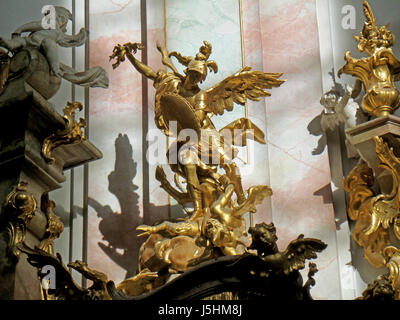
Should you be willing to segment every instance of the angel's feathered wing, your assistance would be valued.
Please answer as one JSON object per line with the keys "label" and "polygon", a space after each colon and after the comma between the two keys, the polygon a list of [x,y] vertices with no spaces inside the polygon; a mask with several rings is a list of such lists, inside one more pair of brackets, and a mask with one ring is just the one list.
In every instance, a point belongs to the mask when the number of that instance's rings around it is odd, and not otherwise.
{"label": "angel's feathered wing", "polygon": [[84,290],[74,281],[71,274],[67,268],[63,263],[60,255],[54,256],[38,248],[36,248],[33,250],[26,246],[19,246],[19,249],[28,256],[27,260],[34,267],[38,268],[40,280],[47,275],[40,272],[44,266],[49,265],[55,267],[56,285],[55,283],[56,288],[54,289],[49,288],[48,291],[49,294],[54,295],[58,298],[63,300],[78,299],[82,298],[84,294]]}
{"label": "angel's feathered wing", "polygon": [[312,238],[305,238],[301,234],[297,239],[290,242],[287,248],[283,253],[284,258],[282,262],[283,271],[286,275],[296,270],[304,269],[305,265],[305,261],[309,259],[313,259],[317,258],[317,252],[323,251],[328,245],[320,240]]}
{"label": "angel's feathered wing", "polygon": [[242,70],[227,78],[205,92],[206,111],[221,115],[223,114],[225,110],[232,111],[234,103],[244,105],[247,99],[258,101],[261,97],[270,96],[271,94],[264,90],[279,86],[287,80],[279,79],[282,75],[282,73],[266,73],[259,71],[251,71],[251,67],[245,67]]}

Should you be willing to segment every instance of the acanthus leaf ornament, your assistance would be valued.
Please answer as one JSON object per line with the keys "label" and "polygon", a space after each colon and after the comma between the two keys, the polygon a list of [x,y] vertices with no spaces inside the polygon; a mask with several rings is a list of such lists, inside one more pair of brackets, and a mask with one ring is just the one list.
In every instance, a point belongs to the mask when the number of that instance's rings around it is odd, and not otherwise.
{"label": "acanthus leaf ornament", "polygon": [[87,125],[85,120],[82,118],[78,121],[75,120],[75,114],[76,110],[81,111],[83,107],[81,103],[77,102],[72,103],[68,102],[66,107],[63,109],[65,125],[64,129],[60,130],[46,138],[43,143],[42,148],[42,154],[46,161],[50,163],[54,163],[55,159],[52,155],[52,151],[60,145],[64,145],[76,143],[86,140],[82,128],[86,128]]}
{"label": "acanthus leaf ornament", "polygon": [[35,211],[37,207],[37,202],[33,195],[28,192],[28,182],[21,181],[15,189],[7,197],[1,215],[1,224],[2,232],[6,232],[8,239],[7,253],[6,254],[10,259],[15,260],[19,259],[20,252],[17,246],[25,241],[27,227],[35,214]]}
{"label": "acanthus leaf ornament", "polygon": [[394,289],[390,279],[387,275],[380,275],[372,283],[368,284],[367,288],[362,292],[362,296],[355,299],[356,300],[361,300],[382,301],[392,301],[398,299],[396,296],[397,295]]}
{"label": "acanthus leaf ornament", "polygon": [[385,263],[383,252],[386,247],[391,243],[388,229],[393,225],[394,230],[397,237],[399,236],[398,229],[398,225],[400,210],[400,195],[399,191],[400,167],[400,160],[394,155],[393,150],[381,137],[373,137],[376,144],[376,153],[381,163],[380,166],[388,171],[393,178],[392,189],[389,194],[375,194],[372,189],[374,182],[373,172],[365,162],[361,161],[349,174],[343,181],[344,190],[349,193],[348,214],[351,219],[357,221],[353,233],[353,237],[357,244],[364,247],[364,253],[367,260],[373,265],[377,267],[382,267]]}
{"label": "acanthus leaf ornament", "polygon": [[39,249],[43,250],[51,254],[54,254],[54,241],[61,235],[64,230],[64,225],[59,216],[54,213],[54,209],[56,206],[54,201],[49,199],[48,194],[42,198],[42,208],[46,215],[47,219],[47,225],[46,232],[44,237],[41,241],[39,245]]}
{"label": "acanthus leaf ornament", "polygon": [[86,263],[78,260],[67,265],[81,274],[87,279],[93,281],[93,285],[88,288],[83,288],[75,282],[70,271],[64,264],[60,254],[54,255],[36,247],[32,249],[23,244],[18,245],[19,250],[27,255],[27,259],[30,264],[38,269],[38,274],[41,281],[45,274],[41,272],[43,266],[50,265],[55,268],[55,289],[51,288],[47,289],[47,293],[52,298],[56,298],[60,300],[109,300],[110,298],[106,289],[106,285],[108,280],[107,276],[103,273],[89,268]]}
{"label": "acanthus leaf ornament", "polygon": [[389,246],[384,249],[384,254],[386,261],[386,266],[388,267],[389,271],[389,279],[393,288],[395,292],[395,298],[396,300],[400,300],[400,250],[397,248],[393,246]]}

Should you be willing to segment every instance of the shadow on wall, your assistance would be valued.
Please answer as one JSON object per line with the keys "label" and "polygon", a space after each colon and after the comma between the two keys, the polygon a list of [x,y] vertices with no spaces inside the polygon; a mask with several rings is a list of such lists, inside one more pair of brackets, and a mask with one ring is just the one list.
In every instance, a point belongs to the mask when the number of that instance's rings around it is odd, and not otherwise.
{"label": "shadow on wall", "polygon": [[[115,150],[116,154],[114,170],[108,176],[109,184],[108,189],[119,201],[121,212],[114,212],[108,204],[103,204],[98,200],[88,197],[88,205],[96,211],[97,215],[101,219],[98,227],[103,237],[103,242],[98,243],[99,247],[103,250],[106,255],[122,268],[126,270],[125,278],[132,277],[137,271],[140,246],[144,242],[145,238],[138,238],[137,235],[141,232],[136,230],[136,227],[143,223],[143,218],[140,216],[138,186],[133,181],[137,174],[137,162],[134,161],[133,156],[132,146],[127,135],[119,134],[115,141]],[[146,220],[152,225],[168,218],[165,213],[168,212],[168,205],[162,206],[156,206],[150,202]],[[63,217],[63,221],[68,223],[68,213],[62,208],[58,208],[57,213]],[[82,215],[82,208],[78,207],[74,208],[74,213]]]}
{"label": "shadow on wall", "polygon": [[[317,146],[312,150],[312,155],[319,155],[323,153],[327,145],[326,135],[321,126],[321,119],[324,112],[324,107],[321,103],[322,112],[311,120],[308,125],[307,128],[310,134],[317,137],[321,136],[320,137],[317,143]],[[343,96],[345,92],[344,87],[339,83],[336,80],[334,69],[333,68],[329,74],[333,81],[333,86],[329,91],[338,92],[339,96]]]}
{"label": "shadow on wall", "polygon": [[[138,186],[132,183],[137,174],[137,162],[134,161],[133,156],[132,146],[127,135],[119,134],[115,141],[115,150],[116,154],[114,170],[108,176],[109,183],[108,190],[117,197],[122,212],[113,212],[109,205],[103,205],[98,201],[90,197],[88,203],[96,212],[101,219],[99,225],[99,229],[103,236],[103,240],[108,243],[106,244],[99,242],[99,245],[106,254],[117,264],[121,267],[126,270],[125,279],[134,276],[137,270],[140,246],[144,242],[145,238],[138,238],[137,235],[141,232],[136,230],[137,226],[143,223],[143,218],[140,217],[139,202]],[[149,213],[144,213],[149,224],[154,224],[167,219],[168,205],[162,206],[157,206],[151,203],[149,203]]]}
{"label": "shadow on wall", "polygon": [[120,134],[115,141],[115,150],[116,154],[114,170],[108,176],[109,185],[108,190],[117,197],[122,212],[113,212],[109,205],[104,205],[92,198],[88,198],[88,204],[97,212],[97,216],[102,219],[99,224],[99,229],[103,236],[103,240],[107,242],[107,244],[100,242],[98,244],[101,248],[110,258],[127,272],[126,277],[133,276],[137,268],[139,248],[143,240],[137,237],[136,227],[142,223],[140,212],[138,205],[139,201],[139,195],[135,192],[139,187],[132,182],[137,173],[137,163],[133,159],[132,148],[128,136]]}
{"label": "shadow on wall", "polygon": [[[348,175],[351,170],[358,162],[359,158],[349,158],[346,147],[345,138],[345,127],[342,122],[332,131],[332,134],[338,134],[340,141],[340,151],[342,155],[342,175],[333,175],[332,182],[336,189],[332,192],[331,184],[326,185],[320,189],[314,192],[314,196],[321,196],[324,204],[331,203],[333,198],[340,198],[340,195],[343,191],[343,179]],[[351,260],[346,264],[353,267],[357,272],[359,278],[364,282],[366,287],[368,283],[372,283],[378,275],[385,274],[388,268],[374,268],[364,257],[364,249],[357,245],[352,237],[352,233],[354,229],[355,223],[348,218],[347,220],[349,224],[350,232],[348,236],[350,241]],[[323,153],[327,146],[327,136],[321,125],[321,120],[324,110],[311,120],[307,127],[310,134],[319,138],[317,145],[312,152],[313,155],[319,155]],[[339,97],[343,97],[345,90],[344,86],[336,81],[334,69],[329,74],[332,79],[334,84],[330,90],[338,93]],[[338,215],[335,217],[336,229],[338,232],[345,220]],[[354,101],[360,106],[363,94],[361,93]],[[347,202],[348,194],[345,193],[347,208]],[[322,109],[325,107],[321,104]],[[359,116],[358,112],[355,116]]]}

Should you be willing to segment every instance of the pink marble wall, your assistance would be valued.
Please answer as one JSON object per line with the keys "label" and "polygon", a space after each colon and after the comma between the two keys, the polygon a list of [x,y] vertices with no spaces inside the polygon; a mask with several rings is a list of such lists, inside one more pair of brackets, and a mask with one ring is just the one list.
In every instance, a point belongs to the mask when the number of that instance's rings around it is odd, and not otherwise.
{"label": "pink marble wall", "polygon": [[[242,16],[243,28],[242,33],[244,49],[244,65],[251,67],[254,70],[263,70],[262,32],[261,31],[259,5],[259,0],[247,0],[242,2]],[[254,157],[251,161],[251,165],[253,168],[243,180],[244,189],[246,189],[254,185],[270,185],[270,175],[268,153],[269,144],[261,145],[263,144],[254,143],[249,151]],[[256,102],[249,100],[247,102],[248,117],[265,133],[265,140],[268,141],[266,106],[268,102],[269,98]],[[272,220],[271,198],[267,198],[262,204],[258,205],[257,210],[253,217],[253,224],[263,222],[270,223]],[[269,91],[274,94],[276,88]],[[266,71],[274,72],[271,70],[264,70]]]}
{"label": "pink marble wall", "polygon": [[[136,272],[140,246],[144,239],[137,237],[136,227],[144,222],[150,224],[157,220],[168,218],[168,195],[159,187],[159,182],[154,179],[156,165],[149,164],[149,179],[144,183],[143,167],[147,155],[142,152],[143,139],[147,136],[142,122],[143,108],[148,108],[148,130],[157,130],[154,123],[154,89],[150,80],[147,84],[148,90],[148,105],[144,107],[142,96],[142,76],[127,60],[114,71],[108,57],[116,44],[141,41],[141,10],[139,1],[129,1],[124,4],[118,4],[112,0],[96,1],[96,7],[90,7],[90,64],[102,66],[108,72],[110,83],[108,91],[90,90],[90,139],[102,150],[104,157],[90,166],[89,181],[89,265],[106,273],[116,283]],[[149,1],[147,5],[147,49],[148,65],[155,70],[162,68],[161,56],[156,47],[157,42],[164,43],[164,18],[162,1]],[[144,198],[144,190],[146,184],[149,189],[149,196]],[[140,50],[136,55],[139,60],[143,58]],[[148,210],[144,212],[144,204],[148,204]]]}
{"label": "pink marble wall", "polygon": [[272,198],[272,219],[277,228],[278,245],[282,249],[302,232],[307,237],[319,238],[328,244],[328,248],[320,255],[317,261],[319,272],[316,278],[317,284],[312,293],[315,299],[340,299],[340,293],[336,246],[335,221],[330,188],[330,170],[326,151],[320,155],[311,155],[318,138],[310,135],[306,126],[322,110],[319,102],[322,92],[319,45],[315,0],[270,0],[260,2],[260,20],[264,71],[283,72],[287,82],[279,88],[272,91],[272,96],[267,101],[267,128],[269,152],[270,180],[274,194]]}
{"label": "pink marble wall", "polygon": [[136,272],[138,252],[141,240],[137,238],[136,226],[142,223],[143,214],[142,151],[142,87],[141,76],[128,61],[122,64],[114,71],[108,58],[116,44],[140,41],[141,37],[140,1],[130,1],[122,3],[108,0],[99,0],[90,6],[90,66],[102,66],[109,75],[109,90],[90,89],[90,139],[103,153],[103,159],[90,164],[89,179],[89,229],[88,262],[91,267],[105,272],[111,280],[118,282]]}
{"label": "pink marble wall", "polygon": [[[156,46],[157,42],[165,46],[164,31],[164,10],[163,1],[147,1],[147,43],[148,65],[152,67],[154,70],[165,69],[165,66],[161,62],[161,55]],[[150,162],[149,167],[149,210],[148,214],[153,221],[159,219],[166,218],[170,215],[168,194],[160,187],[160,183],[155,178],[155,172],[157,165]],[[158,135],[162,132],[155,125],[154,117],[155,89],[152,81],[148,81],[148,127],[149,131],[156,131]],[[162,138],[165,143],[167,142],[167,138],[163,136]],[[166,155],[162,154],[164,161],[166,161]]]}
{"label": "pink marble wall", "polygon": [[[266,133],[267,145],[255,145],[254,154],[256,161],[253,168],[243,174],[245,188],[257,184],[269,184],[275,194],[259,208],[254,222],[272,221],[276,224],[281,250],[302,232],[308,237],[316,237],[328,243],[328,248],[319,256],[317,263],[320,270],[316,278],[317,284],[312,293],[315,299],[340,299],[336,246],[334,213],[331,201],[329,164],[326,152],[315,157],[311,154],[319,138],[308,134],[307,125],[321,109],[319,102],[322,91],[315,0],[247,0],[242,2],[245,65],[267,72],[283,72],[287,81],[279,88],[271,89],[272,96],[261,102],[248,104],[249,117]],[[129,63],[125,63],[114,72],[108,59],[114,45],[128,41],[140,41],[140,13],[139,2],[128,1],[125,7],[108,0],[100,0],[91,13],[91,34],[90,53],[91,65],[101,65],[108,71],[110,78],[110,90],[91,90],[90,138],[103,152],[105,158],[90,166],[89,194],[93,200],[90,208],[89,265],[105,272],[117,283],[127,275],[127,268],[132,273],[139,242],[135,242],[135,227],[143,219],[142,176],[142,96],[141,77]],[[162,67],[159,54],[155,47],[156,41],[164,42],[162,1],[157,2],[149,1],[148,6],[148,64],[156,70]],[[168,215],[168,198],[154,178],[155,165],[149,165],[150,213],[164,218]],[[118,137],[120,159],[119,166],[132,171],[136,164],[136,173],[127,176],[110,175],[122,179],[118,188],[108,188],[110,173],[118,171],[114,166],[116,160],[115,141]],[[149,129],[154,129],[154,90],[149,81]],[[170,14],[183,14],[174,1]],[[170,34],[171,41],[175,41],[174,34]]]}

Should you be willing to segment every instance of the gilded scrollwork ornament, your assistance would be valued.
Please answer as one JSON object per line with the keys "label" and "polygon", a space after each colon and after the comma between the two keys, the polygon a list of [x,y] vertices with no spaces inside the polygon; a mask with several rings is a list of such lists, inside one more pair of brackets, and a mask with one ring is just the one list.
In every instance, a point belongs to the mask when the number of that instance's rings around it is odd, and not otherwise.
{"label": "gilded scrollwork ornament", "polygon": [[46,138],[43,143],[42,148],[42,154],[46,161],[50,163],[54,163],[55,159],[52,155],[52,151],[59,146],[71,144],[80,142],[86,140],[82,129],[87,127],[86,121],[82,118],[78,121],[75,120],[75,116],[76,110],[82,111],[83,107],[82,104],[78,102],[73,102],[75,103],[68,102],[66,107],[63,109],[65,125],[64,129],[60,130]]}
{"label": "gilded scrollwork ornament", "polygon": [[0,221],[2,232],[7,233],[8,242],[6,256],[12,260],[16,261],[21,256],[17,246],[25,241],[27,227],[35,214],[37,204],[36,200],[32,194],[28,192],[28,183],[21,181],[15,189],[8,196],[3,207],[1,215],[1,223]]}
{"label": "gilded scrollwork ornament", "polygon": [[51,254],[54,254],[54,241],[61,235],[64,230],[64,225],[60,217],[55,214],[54,211],[55,206],[56,206],[54,201],[49,199],[47,194],[46,196],[42,198],[42,208],[46,215],[47,219],[47,226],[45,235],[41,241],[39,245],[39,249],[43,250]]}
{"label": "gilded scrollwork ornament", "polygon": [[362,293],[362,296],[355,299],[356,300],[360,300],[381,301],[391,301],[395,300],[396,294],[394,289],[388,276],[384,275],[381,275],[371,283],[367,287]]}
{"label": "gilded scrollwork ornament", "polygon": [[386,265],[389,270],[389,275],[388,277],[391,282],[392,287],[393,287],[395,298],[396,300],[400,300],[400,250],[397,248],[393,246],[389,246],[384,249],[384,254],[386,262]]}
{"label": "gilded scrollwork ornament", "polygon": [[36,247],[32,249],[23,244],[19,244],[19,250],[28,256],[27,260],[30,264],[38,269],[38,275],[41,281],[46,274],[41,272],[43,267],[49,265],[53,266],[55,269],[55,288],[50,288],[46,290],[47,294],[47,298],[52,300],[56,298],[60,300],[109,300],[110,298],[106,289],[106,285],[108,281],[107,275],[101,272],[92,269],[88,267],[87,263],[78,260],[67,265],[81,274],[87,279],[93,282],[89,288],[83,288],[75,282],[69,269],[63,263],[61,255],[59,254],[54,255]]}
{"label": "gilded scrollwork ornament", "polygon": [[[368,2],[364,0],[363,7],[366,20],[360,35],[354,37],[358,44],[358,50],[369,55],[360,59],[356,59],[350,56],[350,52],[345,53],[346,64],[339,70],[338,75],[345,73],[357,78],[352,95],[353,99],[359,95],[363,85],[365,92],[360,107],[371,116],[380,117],[388,116],[384,119],[378,119],[345,131],[348,136],[352,135],[352,142],[361,157],[358,163],[350,172],[343,182],[343,188],[349,195],[347,211],[350,219],[356,221],[352,234],[353,240],[364,249],[364,256],[371,265],[378,268],[386,266],[389,270],[389,274],[378,277],[363,293],[361,300],[400,300],[399,290],[400,286],[399,269],[399,251],[394,245],[394,236],[400,241],[400,160],[395,153],[392,146],[397,146],[396,135],[391,128],[385,129],[377,121],[388,119],[389,122],[396,117],[390,116],[400,105],[400,92],[394,83],[400,80],[400,61],[394,56],[392,48],[396,37],[389,29],[389,25],[378,27],[376,19]],[[376,148],[370,147],[370,138],[373,142]],[[371,136],[371,128],[375,130]]]}
{"label": "gilded scrollwork ornament", "polygon": [[362,296],[355,300],[400,300],[400,250],[393,246],[388,246],[384,249],[383,253],[385,260],[386,267],[388,268],[388,273],[379,276],[372,283],[368,284],[367,288],[363,291]]}
{"label": "gilded scrollwork ornament", "polygon": [[400,160],[394,155],[393,150],[381,137],[373,137],[376,144],[376,153],[380,161],[380,167],[388,171],[393,179],[391,192],[388,194],[376,194],[372,189],[375,180],[372,169],[367,164],[361,160],[357,166],[352,169],[348,176],[344,179],[343,186],[345,191],[349,193],[348,214],[351,220],[357,220],[353,233],[353,237],[357,244],[364,248],[364,253],[365,257],[370,263],[376,267],[381,267],[385,265],[384,249],[391,244],[389,228],[393,227],[394,233],[399,240],[400,236],[398,231],[398,227],[400,211],[400,183]]}

